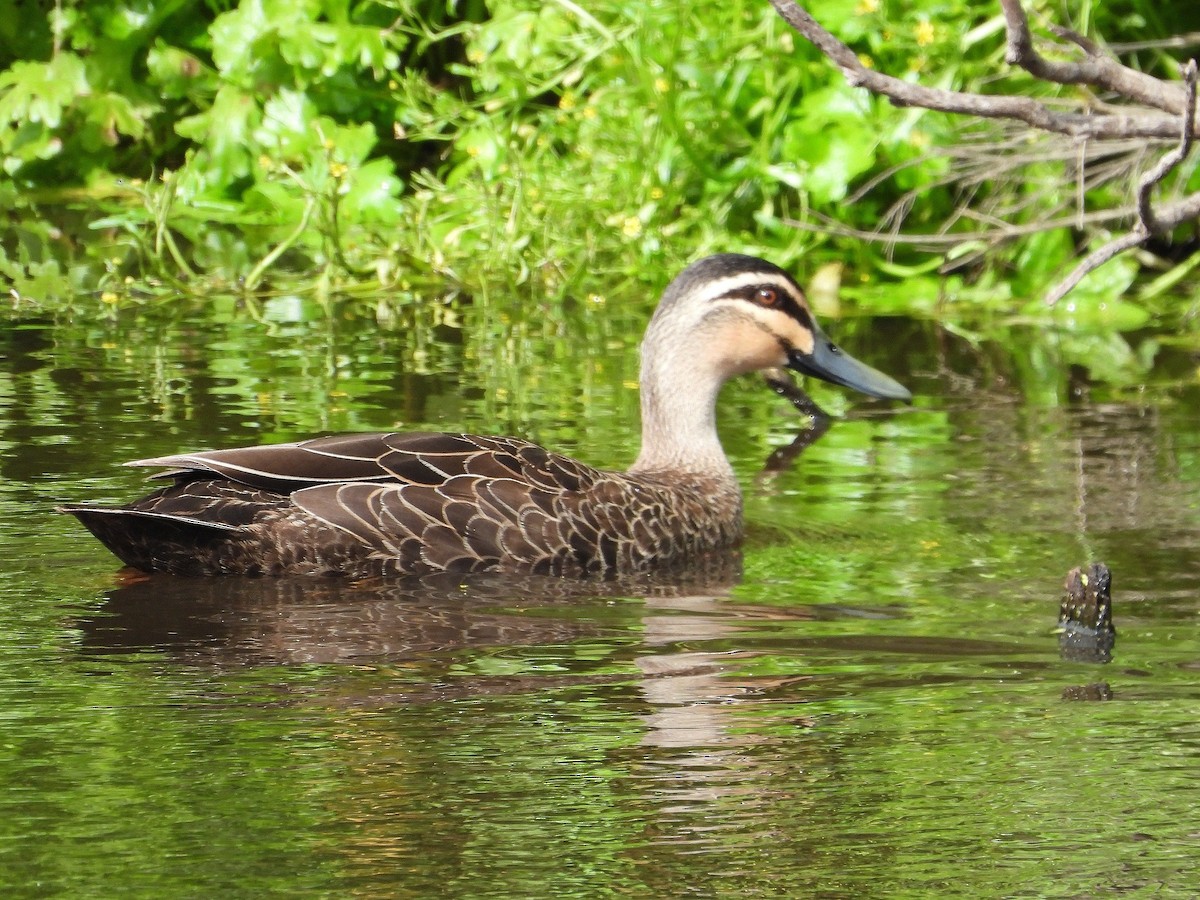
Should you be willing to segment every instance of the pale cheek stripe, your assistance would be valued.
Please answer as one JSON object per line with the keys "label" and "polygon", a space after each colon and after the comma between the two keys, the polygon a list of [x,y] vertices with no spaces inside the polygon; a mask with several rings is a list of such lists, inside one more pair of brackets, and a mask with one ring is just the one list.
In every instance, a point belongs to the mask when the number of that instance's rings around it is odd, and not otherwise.
{"label": "pale cheek stripe", "polygon": [[770,335],[773,339],[784,341],[787,345],[804,353],[812,353],[815,339],[812,332],[785,313],[751,305],[744,301],[729,300],[726,304],[718,304],[716,308],[720,309],[726,306],[739,316],[749,320],[758,328]]}

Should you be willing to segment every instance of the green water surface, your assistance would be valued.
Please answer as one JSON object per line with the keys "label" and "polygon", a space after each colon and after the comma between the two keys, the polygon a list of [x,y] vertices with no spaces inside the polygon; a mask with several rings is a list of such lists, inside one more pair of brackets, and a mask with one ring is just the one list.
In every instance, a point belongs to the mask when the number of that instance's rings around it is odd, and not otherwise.
{"label": "green water surface", "polygon": [[[837,323],[848,350],[908,383],[918,401],[903,409],[812,384],[815,399],[840,416],[830,432],[781,472],[763,472],[763,462],[805,427],[798,414],[751,377],[727,387],[719,416],[724,442],[746,487],[750,537],[741,564],[660,581],[603,585],[498,578],[373,581],[131,578],[55,503],[132,498],[144,489],[143,474],[116,466],[125,459],[350,430],[435,429],[521,434],[600,465],[624,466],[636,455],[637,343],[647,306],[591,303],[513,313],[485,303],[417,312],[380,325],[361,305],[321,306],[281,297],[253,317],[232,302],[125,314],[91,326],[19,316],[2,324],[0,410],[0,891],[5,897],[160,897],[1193,896],[1200,881],[1200,561],[1200,400],[1186,355],[1167,356],[1141,386],[1094,390],[1063,372],[1031,388],[1029,371],[1054,372],[1059,361],[968,343],[930,325],[895,321]],[[1114,570],[1117,646],[1109,665],[1061,660],[1054,627],[1065,570],[1095,558]]]}

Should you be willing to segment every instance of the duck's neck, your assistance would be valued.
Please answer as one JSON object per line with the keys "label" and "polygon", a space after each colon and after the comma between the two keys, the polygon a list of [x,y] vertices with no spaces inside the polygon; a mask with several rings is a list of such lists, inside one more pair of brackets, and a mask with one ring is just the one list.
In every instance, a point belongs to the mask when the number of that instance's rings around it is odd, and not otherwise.
{"label": "duck's neck", "polygon": [[692,361],[665,357],[662,353],[643,356],[641,383],[642,444],[639,456],[628,471],[635,473],[667,472],[692,474],[727,481],[736,488],[736,479],[718,438],[715,419],[715,406],[724,378]]}

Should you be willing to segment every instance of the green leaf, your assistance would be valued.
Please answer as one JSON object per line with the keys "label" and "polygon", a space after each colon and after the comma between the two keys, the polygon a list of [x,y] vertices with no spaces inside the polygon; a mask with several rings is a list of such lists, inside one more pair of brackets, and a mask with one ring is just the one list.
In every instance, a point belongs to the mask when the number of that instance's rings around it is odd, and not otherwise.
{"label": "green leaf", "polygon": [[868,170],[875,162],[876,136],[867,128],[855,122],[837,122],[824,129],[819,140],[812,135],[807,124],[791,128],[785,143],[791,150],[790,159],[807,162],[803,181],[804,188],[809,194],[812,202],[819,204],[834,202],[844,198],[853,180]]}
{"label": "green leaf", "polygon": [[346,220],[353,221],[359,220],[384,225],[395,225],[399,223],[403,214],[397,199],[403,187],[402,182],[395,176],[391,160],[375,159],[349,171],[347,188],[341,199],[341,209]]}
{"label": "green leaf", "polygon": [[498,136],[487,124],[482,124],[463,133],[455,143],[455,149],[460,157],[466,156],[447,178],[447,185],[452,186],[468,173],[472,171],[478,171],[487,179],[493,178],[497,173],[505,155],[505,148]]}
{"label": "green leaf", "polygon": [[97,144],[115,145],[122,134],[135,139],[140,139],[146,132],[145,113],[135,107],[129,99],[119,94],[106,92],[90,99],[85,105],[86,121],[91,127],[84,135],[84,145],[96,150]]}
{"label": "green leaf", "polygon": [[254,139],[271,158],[273,162],[294,162],[306,159],[316,151],[323,152],[317,126],[318,113],[315,104],[301,91],[284,88],[266,102],[261,122],[254,132]]}
{"label": "green leaf", "polygon": [[795,117],[786,126],[782,143],[782,156],[789,161],[807,163],[803,184],[813,202],[819,204],[840,200],[845,196],[853,179],[867,171],[875,163],[878,134],[869,120],[870,108],[862,91],[842,85],[813,92],[805,97]]}
{"label": "green leaf", "polygon": [[1063,328],[1084,331],[1094,331],[1099,330],[1116,332],[1131,331],[1144,327],[1151,320],[1151,314],[1142,307],[1118,297],[1081,291],[1077,288],[1052,307],[1048,307],[1039,299],[1026,304],[1023,312],[1030,317],[1051,320]]}
{"label": "green leaf", "polygon": [[153,83],[165,98],[180,98],[198,95],[209,96],[215,94],[218,84],[215,73],[196,56],[178,48],[167,45],[161,39],[156,39],[145,60]]}
{"label": "green leaf", "polygon": [[89,88],[84,62],[77,56],[68,52],[61,52],[49,62],[18,61],[0,75],[0,123],[36,122],[52,129],[59,126],[64,112],[80,97],[88,94]]}
{"label": "green leaf", "polygon": [[320,123],[320,129],[326,141],[326,146],[331,144],[335,160],[353,167],[365,160],[377,142],[377,135],[373,126],[369,122],[353,126],[337,124],[330,119],[323,118]]}
{"label": "green leaf", "polygon": [[262,120],[262,114],[255,98],[231,84],[225,84],[218,92],[211,107],[207,112],[181,120],[176,125],[176,132],[195,141],[205,148],[206,164],[209,168],[206,180],[211,184],[224,187],[249,174],[251,167],[251,136]]}

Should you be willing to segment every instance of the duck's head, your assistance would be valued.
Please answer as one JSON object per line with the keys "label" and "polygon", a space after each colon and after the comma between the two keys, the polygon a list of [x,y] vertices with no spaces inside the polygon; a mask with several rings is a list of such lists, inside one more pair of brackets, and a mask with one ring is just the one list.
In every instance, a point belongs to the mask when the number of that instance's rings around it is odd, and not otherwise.
{"label": "duck's head", "polygon": [[692,350],[723,377],[774,367],[786,367],[878,398],[911,401],[911,393],[894,379],[846,354],[825,335],[813,316],[800,286],[783,269],[761,259],[736,254],[721,254],[704,258],[687,267],[667,288],[647,332],[647,347],[652,343],[700,342]]}

